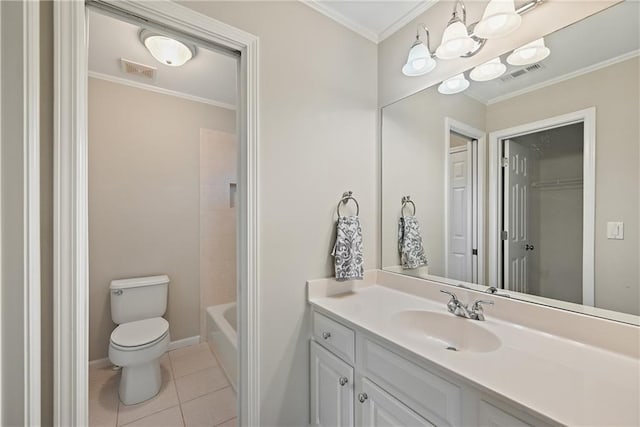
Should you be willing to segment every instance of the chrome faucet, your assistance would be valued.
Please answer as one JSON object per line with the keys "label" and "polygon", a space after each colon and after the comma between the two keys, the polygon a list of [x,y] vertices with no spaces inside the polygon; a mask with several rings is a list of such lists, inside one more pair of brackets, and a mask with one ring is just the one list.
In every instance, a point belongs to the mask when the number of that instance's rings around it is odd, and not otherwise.
{"label": "chrome faucet", "polygon": [[498,292],[498,289],[496,288],[497,287],[491,286],[484,291],[485,292],[493,295],[509,298],[512,297],[508,294]]}
{"label": "chrome faucet", "polygon": [[454,293],[444,290],[439,290],[443,293],[450,295],[451,297],[447,304],[448,311],[457,316],[474,320],[483,321],[485,320],[482,304],[488,304],[493,305],[494,301],[482,300],[477,300],[471,305],[471,309],[466,305],[460,301]]}

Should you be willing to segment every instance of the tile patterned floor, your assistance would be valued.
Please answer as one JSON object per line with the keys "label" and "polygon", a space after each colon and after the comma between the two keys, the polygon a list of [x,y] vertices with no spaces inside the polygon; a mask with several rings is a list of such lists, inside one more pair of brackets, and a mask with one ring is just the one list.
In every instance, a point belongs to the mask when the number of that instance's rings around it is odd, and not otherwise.
{"label": "tile patterned floor", "polygon": [[89,369],[89,423],[91,427],[136,427],[140,426],[167,427],[236,427],[236,396],[218,362],[206,343],[169,351],[162,357],[161,362],[163,383],[160,392],[153,398],[139,404],[127,406],[119,402],[118,391],[120,372],[111,370],[111,366]]}

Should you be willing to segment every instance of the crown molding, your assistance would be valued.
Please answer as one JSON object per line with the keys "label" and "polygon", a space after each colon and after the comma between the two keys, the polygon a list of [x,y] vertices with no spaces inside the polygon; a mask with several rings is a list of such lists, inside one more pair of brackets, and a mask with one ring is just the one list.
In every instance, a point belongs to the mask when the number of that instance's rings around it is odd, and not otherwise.
{"label": "crown molding", "polygon": [[103,80],[153,92],[184,99],[191,101],[231,110],[236,110],[236,106],[234,105],[192,95],[181,92],[171,90],[148,84],[106,74],[93,71],[89,71],[88,76],[92,78]]}
{"label": "crown molding", "polygon": [[305,5],[328,17],[365,38],[375,43],[379,43],[379,36],[373,31],[360,24],[329,7],[317,0],[299,0]]}
{"label": "crown molding", "polygon": [[568,80],[584,75],[633,58],[640,55],[640,50],[635,50],[606,60],[554,78],[499,96],[491,99],[485,102],[485,105],[491,105],[531,92]]}
{"label": "crown molding", "polygon": [[378,35],[378,44],[395,33],[432,7],[440,0],[425,0],[419,4],[409,11],[404,15],[393,23]]}

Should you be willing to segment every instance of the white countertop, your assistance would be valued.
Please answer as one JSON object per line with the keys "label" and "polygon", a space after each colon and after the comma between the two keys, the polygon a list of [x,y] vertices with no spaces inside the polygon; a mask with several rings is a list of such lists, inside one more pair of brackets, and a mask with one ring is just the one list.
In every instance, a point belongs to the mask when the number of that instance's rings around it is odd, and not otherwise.
{"label": "white countertop", "polygon": [[[472,322],[500,337],[502,346],[491,352],[449,351],[415,335],[398,331],[391,318],[399,312],[409,310],[424,310],[450,315],[443,302],[403,292],[378,284],[364,284],[349,287],[349,292],[330,296],[309,290],[309,303],[365,331],[380,336],[420,357],[549,418],[566,425],[613,426],[640,426],[640,360],[634,357],[495,318],[487,308],[485,322],[462,319],[459,321]],[[334,292],[341,284],[330,284]]]}

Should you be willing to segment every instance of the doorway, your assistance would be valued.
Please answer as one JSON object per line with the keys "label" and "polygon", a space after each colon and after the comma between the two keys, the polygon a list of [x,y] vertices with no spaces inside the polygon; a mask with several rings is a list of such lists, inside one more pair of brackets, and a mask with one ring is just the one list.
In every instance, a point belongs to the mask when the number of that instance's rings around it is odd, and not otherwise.
{"label": "doorway", "polygon": [[[54,304],[54,425],[86,425],[88,420],[88,314],[88,248],[87,115],[87,82],[88,72],[87,44],[88,6],[83,2],[55,2],[54,7],[56,37],[55,41],[55,147],[54,201],[56,217],[54,235],[54,286],[56,298]],[[240,54],[237,116],[238,158],[237,192],[238,226],[238,338],[240,377],[238,381],[238,412],[240,424],[257,424],[259,419],[258,331],[257,252],[258,221],[257,208],[257,122],[257,66],[258,54],[256,37],[172,2],[121,2],[101,1],[89,3],[113,14],[153,25],[173,34],[181,34],[190,39],[236,51]]]}
{"label": "doorway", "polygon": [[490,138],[490,231],[490,279],[493,286],[508,290],[585,305],[593,305],[594,295],[593,257],[594,253],[594,201],[595,161],[594,108],[570,114],[491,133]]}

